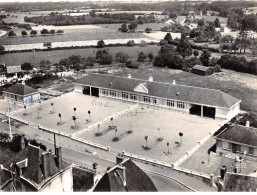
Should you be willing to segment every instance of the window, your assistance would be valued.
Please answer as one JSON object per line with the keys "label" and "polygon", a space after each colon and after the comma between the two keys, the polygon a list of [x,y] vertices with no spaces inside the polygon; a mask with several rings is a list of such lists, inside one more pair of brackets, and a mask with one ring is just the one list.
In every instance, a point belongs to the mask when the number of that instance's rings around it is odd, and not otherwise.
{"label": "window", "polygon": [[237,151],[240,152],[241,152],[241,146],[239,145],[237,145]]}
{"label": "window", "polygon": [[128,99],[128,93],[124,92],[122,92],[122,98],[124,99]]}
{"label": "window", "polygon": [[146,102],[150,103],[150,97],[146,96],[143,96],[144,100],[144,102]]}
{"label": "window", "polygon": [[102,94],[104,95],[108,95],[108,90],[104,89],[102,89]]}
{"label": "window", "polygon": [[170,100],[167,100],[167,106],[172,107],[174,107],[175,104],[174,101]]}
{"label": "window", "polygon": [[130,96],[131,100],[137,100],[137,95],[135,94],[131,94]]}
{"label": "window", "polygon": [[117,95],[116,91],[110,90],[110,95],[114,97],[116,97],[116,93]]}
{"label": "window", "polygon": [[185,107],[185,106],[184,102],[177,102],[177,107],[180,109],[184,109]]}
{"label": "window", "polygon": [[254,148],[249,147],[249,155],[253,155],[254,153]]}
{"label": "window", "polygon": [[153,103],[156,104],[157,104],[157,98],[153,98]]}

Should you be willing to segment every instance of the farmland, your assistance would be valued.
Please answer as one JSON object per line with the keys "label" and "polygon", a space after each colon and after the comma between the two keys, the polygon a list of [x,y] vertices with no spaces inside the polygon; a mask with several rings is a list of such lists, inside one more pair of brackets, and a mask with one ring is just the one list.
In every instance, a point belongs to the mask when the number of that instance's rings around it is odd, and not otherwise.
{"label": "farmland", "polygon": [[[0,59],[0,63],[4,63],[8,66],[20,65],[21,64],[25,62],[30,62],[33,66],[38,66],[42,60],[50,60],[52,64],[57,63],[62,59],[68,57],[72,55],[80,55],[83,57],[87,57],[90,55],[94,55],[98,49],[96,48],[86,48],[84,49],[70,49],[64,50],[44,51],[32,52],[10,53],[4,54]],[[153,45],[149,45],[146,47],[135,46],[133,47],[107,47],[112,55],[114,55],[119,52],[122,51],[128,54],[131,60],[132,59],[137,59],[138,54],[141,50],[142,51],[147,54],[151,52],[155,56],[158,52],[160,48],[161,47]]]}

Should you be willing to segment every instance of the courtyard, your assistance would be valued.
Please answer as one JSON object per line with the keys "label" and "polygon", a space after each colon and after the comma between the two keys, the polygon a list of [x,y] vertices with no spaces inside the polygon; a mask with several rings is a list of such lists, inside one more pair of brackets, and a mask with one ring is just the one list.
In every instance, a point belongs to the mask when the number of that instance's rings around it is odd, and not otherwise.
{"label": "courtyard", "polygon": [[[134,105],[131,103],[123,102],[119,100],[114,100],[103,98],[99,98],[73,93],[69,93],[59,98],[55,98],[49,101],[42,103],[40,112],[38,116],[39,105],[27,109],[27,113],[24,117],[25,109],[21,109],[12,115],[26,120],[35,125],[39,124],[46,127],[59,131],[105,146],[110,146],[112,152],[118,152],[125,151],[134,154],[163,161],[168,163],[172,163],[176,161],[184,155],[209,133],[219,126],[223,121],[198,117],[178,112],[145,105],[138,105],[135,109],[125,113],[122,115],[99,125],[84,131],[89,125],[95,124],[107,117],[123,111]],[[75,125],[72,118],[76,114],[76,128],[71,127]],[[61,113],[61,121],[63,124],[58,124],[60,121],[59,113]],[[74,107],[77,110],[74,112]],[[90,116],[87,112],[90,111]]]}

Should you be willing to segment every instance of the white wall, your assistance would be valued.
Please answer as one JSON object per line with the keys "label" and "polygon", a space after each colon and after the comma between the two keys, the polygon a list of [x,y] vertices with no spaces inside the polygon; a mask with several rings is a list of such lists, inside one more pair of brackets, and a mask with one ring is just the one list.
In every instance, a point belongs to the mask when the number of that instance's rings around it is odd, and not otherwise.
{"label": "white wall", "polygon": [[40,93],[37,93],[32,95],[26,96],[23,98],[23,103],[28,104],[30,104],[33,100],[33,103],[35,103],[39,101],[40,99]]}
{"label": "white wall", "polygon": [[52,180],[51,182],[42,189],[41,188],[41,192],[72,192],[73,190],[73,180],[72,171],[72,167],[71,167],[65,171]]}
{"label": "white wall", "polygon": [[216,111],[215,118],[228,119],[230,118],[229,113],[229,109],[217,108],[216,107]]}
{"label": "white wall", "polygon": [[74,90],[75,92],[79,92],[82,93],[83,87],[83,86],[75,84],[74,86]]}

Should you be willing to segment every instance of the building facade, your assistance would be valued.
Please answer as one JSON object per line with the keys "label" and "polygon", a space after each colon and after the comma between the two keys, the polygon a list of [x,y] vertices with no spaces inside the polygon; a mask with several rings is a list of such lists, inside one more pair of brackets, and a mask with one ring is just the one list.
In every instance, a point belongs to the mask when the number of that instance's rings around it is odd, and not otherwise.
{"label": "building facade", "polygon": [[172,84],[153,81],[151,76],[147,82],[146,80],[134,79],[129,75],[128,77],[122,77],[97,74],[90,74],[85,77],[77,80],[74,84],[75,93],[76,92],[91,96],[109,98],[137,103],[159,107],[179,111],[188,114],[197,115],[201,117],[207,117],[217,119],[231,119],[239,113],[241,100],[233,97],[223,92],[216,90],[181,85],[177,85],[174,80]]}
{"label": "building facade", "polygon": [[219,154],[232,154],[248,159],[256,159],[257,157],[257,129],[250,127],[243,126],[239,125],[235,126],[232,126],[220,133],[216,138],[216,145],[217,147],[216,152]]}
{"label": "building facade", "polygon": [[17,102],[24,104],[30,104],[38,102],[40,99],[40,93],[35,89],[31,87],[24,84],[16,83],[5,90],[3,91],[4,97],[4,98],[12,101]]}

